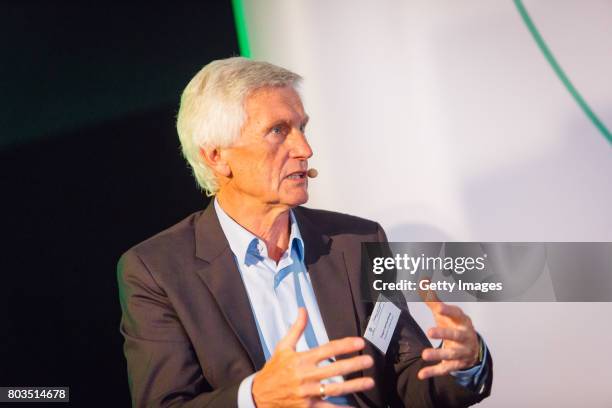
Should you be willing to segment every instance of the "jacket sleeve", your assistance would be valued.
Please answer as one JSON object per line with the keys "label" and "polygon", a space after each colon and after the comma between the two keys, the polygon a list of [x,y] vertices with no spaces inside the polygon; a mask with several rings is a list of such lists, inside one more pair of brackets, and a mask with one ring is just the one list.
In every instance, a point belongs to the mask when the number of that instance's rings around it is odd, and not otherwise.
{"label": "jacket sleeve", "polygon": [[[490,353],[488,354],[486,363],[489,369],[486,382],[481,390],[473,391],[460,385],[453,376],[448,375],[421,380],[417,378],[417,374],[420,369],[432,363],[424,361],[421,357],[422,350],[432,345],[416,321],[411,316],[406,306],[402,305],[402,310],[390,349],[387,354],[391,356],[390,362],[393,366],[395,386],[399,399],[405,407],[466,407],[479,402],[490,395],[493,375],[493,366]],[[378,241],[382,243],[388,242],[386,235],[382,227],[378,226]]]}
{"label": "jacket sleeve", "polygon": [[204,377],[201,368],[190,341],[164,291],[156,282],[146,265],[134,250],[130,250],[120,258],[117,270],[119,294],[122,311],[120,331],[124,337],[124,352],[127,362],[129,385],[133,407],[232,407],[237,405],[237,396],[240,383],[228,387],[213,390]]}

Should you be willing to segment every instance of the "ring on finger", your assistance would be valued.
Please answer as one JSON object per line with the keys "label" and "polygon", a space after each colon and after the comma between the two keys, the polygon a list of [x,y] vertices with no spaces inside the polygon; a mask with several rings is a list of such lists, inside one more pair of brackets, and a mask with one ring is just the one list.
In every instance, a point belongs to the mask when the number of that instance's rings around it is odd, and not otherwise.
{"label": "ring on finger", "polygon": [[324,383],[320,383],[319,390],[320,398],[322,399],[326,398],[325,385]]}

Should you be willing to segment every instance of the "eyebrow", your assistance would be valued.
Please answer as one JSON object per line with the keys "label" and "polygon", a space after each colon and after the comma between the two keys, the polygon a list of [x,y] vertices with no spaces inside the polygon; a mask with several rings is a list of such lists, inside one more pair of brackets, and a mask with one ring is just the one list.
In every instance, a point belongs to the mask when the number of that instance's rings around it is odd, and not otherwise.
{"label": "eyebrow", "polygon": [[[291,127],[290,122],[290,121],[284,119],[280,119],[270,125],[266,127],[266,131],[268,131],[274,127],[280,125],[285,125]],[[306,114],[304,118],[300,123],[300,126],[306,126],[310,119],[310,117]]]}

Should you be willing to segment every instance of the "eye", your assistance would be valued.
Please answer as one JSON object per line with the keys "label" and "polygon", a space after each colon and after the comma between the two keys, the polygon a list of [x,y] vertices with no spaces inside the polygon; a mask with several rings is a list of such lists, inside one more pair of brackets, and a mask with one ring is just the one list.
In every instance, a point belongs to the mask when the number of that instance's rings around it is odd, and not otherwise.
{"label": "eye", "polygon": [[269,128],[268,134],[276,138],[281,138],[285,136],[288,132],[287,127],[286,125],[281,123],[273,126]]}
{"label": "eye", "polygon": [[306,125],[305,123],[300,126],[300,131],[303,133],[305,133]]}

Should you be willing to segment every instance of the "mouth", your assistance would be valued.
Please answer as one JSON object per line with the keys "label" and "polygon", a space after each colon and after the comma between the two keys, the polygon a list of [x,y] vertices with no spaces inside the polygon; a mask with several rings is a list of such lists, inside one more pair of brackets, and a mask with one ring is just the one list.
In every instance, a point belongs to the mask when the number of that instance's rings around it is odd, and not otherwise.
{"label": "mouth", "polygon": [[306,171],[297,171],[295,172],[288,174],[290,175],[285,176],[285,179],[291,180],[300,181],[306,180],[307,176],[307,175]]}

